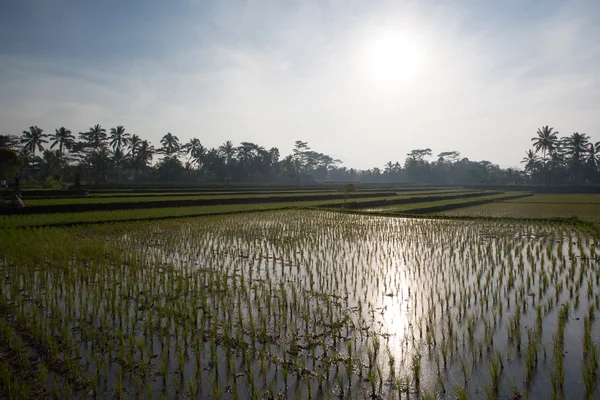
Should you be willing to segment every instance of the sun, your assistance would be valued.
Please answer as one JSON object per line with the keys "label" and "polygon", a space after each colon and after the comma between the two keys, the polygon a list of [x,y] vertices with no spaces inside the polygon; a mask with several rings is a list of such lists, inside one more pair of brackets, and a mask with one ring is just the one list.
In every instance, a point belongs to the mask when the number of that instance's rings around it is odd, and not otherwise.
{"label": "sun", "polygon": [[398,30],[389,29],[377,33],[371,37],[367,47],[367,53],[365,56],[366,65],[368,73],[375,82],[386,87],[396,87],[401,84],[414,80],[417,76],[419,71],[421,54],[419,46],[415,37],[406,32]]}

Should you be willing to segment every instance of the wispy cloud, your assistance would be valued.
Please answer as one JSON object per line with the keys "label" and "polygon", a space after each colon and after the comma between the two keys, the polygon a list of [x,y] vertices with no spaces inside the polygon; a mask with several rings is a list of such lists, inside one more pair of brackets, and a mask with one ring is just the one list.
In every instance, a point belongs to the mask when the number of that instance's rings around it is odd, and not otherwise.
{"label": "wispy cloud", "polygon": [[[189,3],[165,22],[163,39],[152,53],[152,42],[146,43],[143,53],[121,53],[98,60],[79,56],[83,53],[39,56],[5,49],[0,60],[0,117],[4,131],[16,133],[34,123],[50,131],[63,124],[78,132],[98,122],[107,126],[121,124],[156,143],[169,130],[184,140],[196,135],[207,146],[216,146],[226,140],[250,140],[289,152],[295,140],[307,140],[314,148],[355,162],[349,166],[362,167],[380,166],[388,160],[401,160],[412,148],[431,147],[436,152],[456,150],[473,159],[488,159],[506,166],[518,164],[538,126],[549,124],[566,134],[576,130],[598,137],[599,123],[595,115],[600,101],[600,79],[595,71],[600,59],[599,28],[594,24],[600,12],[592,2],[570,2],[527,12],[537,17],[528,20],[515,9],[514,16],[490,6],[475,10],[468,1],[442,7],[433,3],[361,2],[244,2]],[[377,86],[364,70],[365,47],[371,35],[388,26],[403,27],[419,44],[422,54],[419,75],[391,91]]]}

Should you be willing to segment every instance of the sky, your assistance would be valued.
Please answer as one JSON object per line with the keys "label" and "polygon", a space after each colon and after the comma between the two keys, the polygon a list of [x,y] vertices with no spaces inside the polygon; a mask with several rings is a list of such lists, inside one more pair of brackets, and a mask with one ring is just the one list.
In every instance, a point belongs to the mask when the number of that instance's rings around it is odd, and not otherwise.
{"label": "sky", "polygon": [[170,131],[184,143],[197,136],[206,147],[216,147],[228,140],[253,142],[268,148],[277,146],[283,156],[290,153],[296,140],[306,141],[312,149],[341,159],[346,167],[363,168],[382,167],[387,161],[402,162],[412,149],[431,148],[434,154],[455,150],[472,160],[487,160],[504,167],[518,167],[538,128],[548,124],[563,134],[586,133],[596,142],[600,136],[600,1],[506,0],[422,0],[418,1],[340,0],[214,0],[5,0],[0,3],[0,134],[19,134],[33,124],[50,133],[63,125],[74,132],[86,131],[97,122],[108,129],[119,124],[158,145],[161,137]]}

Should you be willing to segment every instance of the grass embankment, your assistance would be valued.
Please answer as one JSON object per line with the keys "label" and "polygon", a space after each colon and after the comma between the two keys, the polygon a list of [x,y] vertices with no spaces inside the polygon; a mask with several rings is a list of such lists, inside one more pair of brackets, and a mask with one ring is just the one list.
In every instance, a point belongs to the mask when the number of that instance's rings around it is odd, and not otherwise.
{"label": "grass embankment", "polygon": [[[29,205],[23,209],[9,208],[0,208],[0,214],[6,215],[25,214],[64,213],[73,212],[118,210],[127,209],[137,209],[194,206],[209,206],[243,204],[275,203],[284,202],[342,200],[346,197],[341,194],[296,195],[285,196],[231,196],[221,198],[217,197],[194,199],[186,198],[170,200],[162,200],[150,199],[143,201],[136,199],[125,201],[118,200],[114,202],[109,199],[93,199],[99,202],[91,203],[73,203],[42,205]],[[355,199],[396,196],[396,192],[383,192],[361,193],[350,193],[347,197]],[[69,199],[73,201],[86,200],[88,199]]]}
{"label": "grass embankment", "polygon": [[527,218],[551,219],[554,218],[576,218],[587,221],[596,222],[600,222],[600,204],[555,203],[515,202],[506,201],[495,203],[442,212],[439,215],[445,216],[464,217]]}
{"label": "grass embankment", "polygon": [[483,192],[477,192],[461,195],[463,196],[449,196],[443,197],[429,201],[398,203],[366,209],[362,211],[370,213],[399,214],[409,213],[414,214],[421,214],[435,212],[441,208],[454,207],[467,207],[474,204],[480,204],[507,198],[512,198],[515,196],[528,196],[528,193],[521,193],[517,194],[513,193]]}
{"label": "grass embankment", "polygon": [[[170,207],[139,209],[131,209],[107,211],[96,211],[61,213],[0,216],[0,228],[20,227],[75,224],[84,223],[93,223],[115,221],[130,221],[199,216],[205,215],[281,209],[288,208],[309,207],[340,207],[344,205],[345,199],[336,198],[330,200],[277,202],[271,203],[255,203],[182,207]],[[433,201],[448,197],[481,195],[478,193],[461,192],[457,193],[440,193],[436,192],[425,194],[419,191],[417,195],[411,194],[395,195],[379,197],[370,197],[353,200],[351,204],[355,207],[365,206],[379,202],[387,204],[391,202],[410,202],[419,203]]]}
{"label": "grass embankment", "polygon": [[571,218],[576,218],[589,221],[600,221],[600,195],[580,194],[566,194],[552,195],[542,194],[516,199],[510,199],[490,204],[481,205],[454,210],[439,212],[439,216],[461,217],[525,218],[536,219]]}

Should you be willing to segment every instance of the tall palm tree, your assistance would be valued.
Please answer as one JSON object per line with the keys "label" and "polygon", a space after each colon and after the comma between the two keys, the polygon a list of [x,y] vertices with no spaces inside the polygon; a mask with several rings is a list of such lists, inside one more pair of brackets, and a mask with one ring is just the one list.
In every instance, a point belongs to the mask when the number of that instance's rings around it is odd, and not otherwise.
{"label": "tall palm tree", "polygon": [[168,132],[161,140],[162,148],[158,151],[170,157],[175,156],[181,151],[181,146],[178,137],[173,135],[172,133]]}
{"label": "tall palm tree", "polygon": [[131,135],[127,132],[123,126],[119,126],[111,128],[110,133],[110,140],[109,144],[115,151],[120,150],[129,144],[130,139]]}
{"label": "tall palm tree", "polygon": [[595,143],[590,143],[588,149],[586,156],[586,165],[594,169],[597,169],[600,164],[600,141]]}
{"label": "tall palm tree", "polygon": [[190,156],[188,161],[191,165],[196,164],[200,166],[202,160],[207,150],[201,143],[199,139],[195,138],[192,138],[185,147],[187,154]]}
{"label": "tall palm tree", "polygon": [[111,128],[110,135],[109,139],[110,139],[109,145],[114,149],[113,158],[115,163],[116,169],[117,181],[119,181],[119,175],[120,165],[124,157],[123,148],[129,143],[131,134],[127,133],[124,127],[119,125],[115,128]]}
{"label": "tall palm tree", "polygon": [[578,187],[580,184],[580,171],[583,159],[585,158],[585,154],[588,150],[589,138],[585,133],[581,134],[575,131],[572,135],[566,138],[564,144],[566,152],[569,157],[572,169],[574,169],[577,185]]}
{"label": "tall palm tree", "polygon": [[137,134],[133,134],[129,142],[130,153],[134,155],[135,155],[135,151],[138,149],[142,142],[142,139]]}
{"label": "tall palm tree", "polygon": [[64,149],[71,149],[74,142],[75,138],[71,131],[63,126],[62,128],[56,129],[54,134],[50,136],[51,142],[52,140],[50,149],[54,149],[54,147],[58,145],[58,151],[62,154],[64,153]]}
{"label": "tall palm tree", "polygon": [[43,133],[43,130],[37,126],[31,126],[28,130],[24,130],[20,140],[23,145],[24,152],[33,154],[35,157],[36,150],[43,151],[43,144],[48,143],[46,139],[47,135]]}
{"label": "tall palm tree", "polygon": [[532,138],[533,143],[536,153],[542,149],[543,155],[542,159],[544,170],[544,184],[546,184],[546,154],[554,151],[558,143],[558,132],[552,127],[547,126],[543,126],[537,130],[537,136]]}
{"label": "tall palm tree", "polygon": [[152,160],[155,151],[154,147],[146,140],[140,141],[140,143],[135,154],[135,156],[132,160],[133,166],[135,170],[135,181],[137,181],[139,171],[148,166],[148,165]]}
{"label": "tall palm tree", "polygon": [[87,132],[80,132],[79,135],[84,142],[86,143],[87,147],[91,147],[93,149],[97,149],[105,146],[107,138],[106,129],[102,128],[98,123],[92,127],[91,126]]}
{"label": "tall palm tree", "polygon": [[137,152],[142,143],[142,139],[137,134],[133,134],[129,143],[129,151],[127,155],[128,158],[133,165],[133,161],[136,157]]}
{"label": "tall palm tree", "polygon": [[526,156],[522,159],[521,163],[524,163],[525,165],[524,169],[526,173],[527,173],[531,176],[536,172],[539,167],[540,163],[540,159],[532,149],[531,149],[526,152]]}
{"label": "tall palm tree", "polygon": [[232,141],[226,141],[225,143],[220,146],[219,146],[218,150],[221,154],[225,156],[226,160],[226,164],[228,164],[229,165],[234,156],[236,152],[236,150],[234,146]]}

